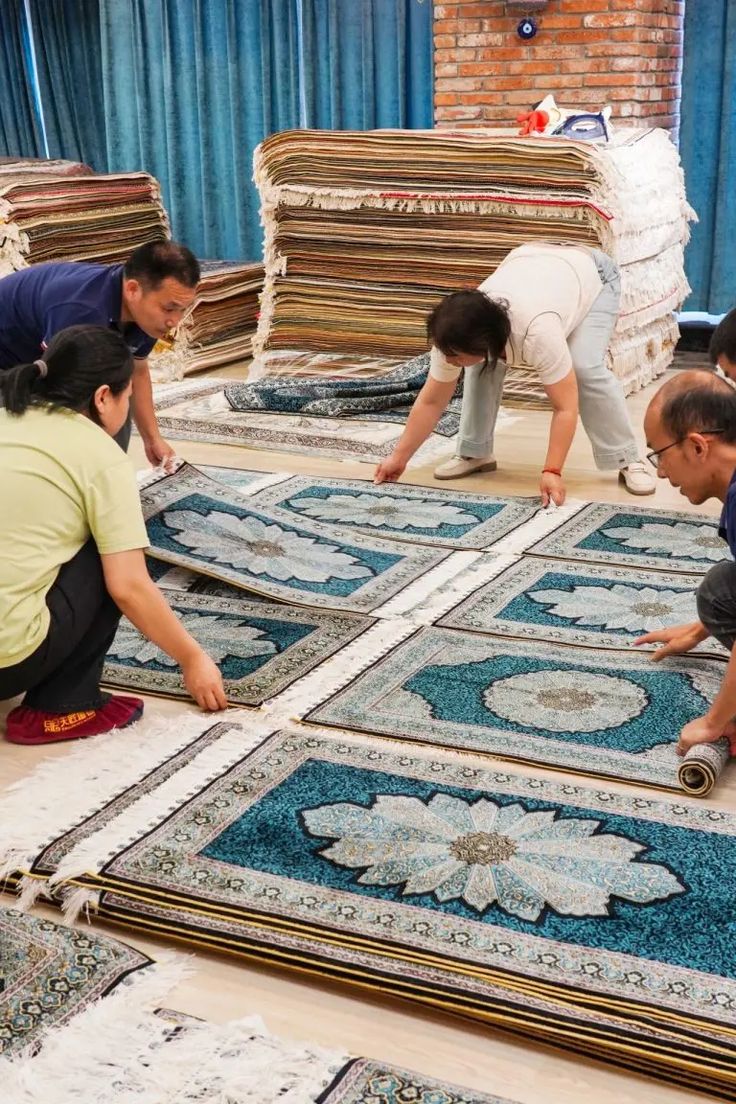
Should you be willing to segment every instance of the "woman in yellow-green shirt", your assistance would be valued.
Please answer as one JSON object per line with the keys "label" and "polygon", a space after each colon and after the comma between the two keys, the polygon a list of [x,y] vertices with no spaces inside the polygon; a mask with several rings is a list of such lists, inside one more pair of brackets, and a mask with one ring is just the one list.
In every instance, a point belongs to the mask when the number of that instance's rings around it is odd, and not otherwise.
{"label": "woman in yellow-green shirt", "polygon": [[95,326],[75,326],[58,333],[41,359],[0,373],[0,462],[3,514],[0,530],[0,701],[25,692],[24,702],[7,715],[6,739],[18,744],[40,744],[101,733],[130,724],[141,716],[144,703],[136,697],[102,694],[99,684],[104,660],[123,612],[143,634],[180,664],[188,691],[203,709],[216,710],[226,706],[221,676],[215,664],[182,626],[147,573],[143,551],[148,543],[133,467],[112,438],[127,420],[134,362],[122,337],[115,331]]}

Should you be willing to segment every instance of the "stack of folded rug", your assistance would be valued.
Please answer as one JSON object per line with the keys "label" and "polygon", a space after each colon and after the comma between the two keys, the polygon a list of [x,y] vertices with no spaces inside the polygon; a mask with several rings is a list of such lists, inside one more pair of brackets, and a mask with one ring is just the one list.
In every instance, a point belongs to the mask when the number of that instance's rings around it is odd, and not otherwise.
{"label": "stack of folded rug", "polygon": [[255,262],[205,261],[201,263],[202,277],[194,304],[169,341],[159,342],[151,357],[154,379],[159,382],[182,379],[186,375],[206,369],[219,368],[250,357],[252,353],[252,340],[255,333],[264,274],[263,264]]}
{"label": "stack of folded rug", "polygon": [[0,276],[42,261],[82,260],[110,263],[124,259],[138,246],[148,241],[169,237],[168,217],[162,204],[158,182],[147,173],[95,174],[85,166],[69,162],[16,161],[0,164]]}
{"label": "stack of folded rug", "polygon": [[[481,283],[513,247],[533,239],[573,242],[606,250],[622,267],[621,314],[611,349],[611,368],[630,392],[659,375],[670,363],[678,331],[673,314],[689,292],[682,260],[692,211],[687,205],[678,154],[664,130],[620,129],[609,144],[541,137],[520,138],[507,131],[473,129],[464,131],[286,132],[268,137],[255,153],[255,176],[260,190],[266,237],[266,276],[261,316],[255,347],[261,372],[274,374],[290,366],[284,351],[411,357],[425,348],[424,317],[444,293]],[[504,397],[534,403],[544,399],[535,377],[510,371]]]}

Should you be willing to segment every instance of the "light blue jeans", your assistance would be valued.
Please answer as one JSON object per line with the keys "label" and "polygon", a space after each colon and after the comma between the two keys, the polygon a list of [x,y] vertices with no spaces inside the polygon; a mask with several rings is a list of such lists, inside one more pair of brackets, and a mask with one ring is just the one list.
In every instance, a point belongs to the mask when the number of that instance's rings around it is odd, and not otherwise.
{"label": "light blue jeans", "polygon": [[[597,250],[590,250],[604,286],[588,314],[567,340],[578,385],[580,417],[591,444],[597,468],[601,470],[620,469],[640,457],[621,384],[606,366],[606,354],[618,313],[620,297],[620,275],[618,267],[607,255]],[[456,454],[466,458],[484,457],[493,453],[494,431],[502,394],[506,365],[500,360],[495,369],[482,371],[480,364],[465,370],[463,405]]]}

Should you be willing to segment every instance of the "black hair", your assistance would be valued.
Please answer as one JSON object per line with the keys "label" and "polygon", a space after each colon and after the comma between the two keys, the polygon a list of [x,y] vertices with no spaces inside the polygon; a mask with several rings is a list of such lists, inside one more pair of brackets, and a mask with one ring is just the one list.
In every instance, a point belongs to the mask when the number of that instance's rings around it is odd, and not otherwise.
{"label": "black hair", "polygon": [[63,408],[87,414],[99,425],[99,418],[93,397],[99,386],[108,385],[113,395],[119,394],[128,386],[133,374],[133,357],[121,334],[115,330],[99,326],[80,325],[64,329],[54,336],[41,359],[33,363],[19,365],[0,373],[0,395],[4,406],[9,413],[20,416],[31,406],[45,405],[51,408]]}
{"label": "black hair", "polygon": [[200,267],[196,257],[185,245],[168,240],[159,240],[146,243],[138,247],[124,263],[124,279],[136,279],[146,290],[156,290],[166,278],[171,278],[189,289],[196,288],[200,280]]}
{"label": "black hair", "polygon": [[712,363],[717,364],[719,357],[724,354],[731,363],[736,364],[736,308],[728,312],[716,327],[712,335],[709,347],[709,355]]}
{"label": "black hair", "polygon": [[466,290],[451,293],[444,297],[427,317],[427,337],[446,357],[464,354],[477,355],[483,362],[483,367],[494,366],[498,358],[502,357],[511,332],[508,305],[505,301],[491,299],[479,290]]}
{"label": "black hair", "polygon": [[720,438],[727,443],[736,443],[736,390],[726,381],[711,371],[702,371],[702,380],[692,386],[675,390],[671,397],[664,399],[660,412],[661,426],[676,440],[684,439],[689,433],[703,433],[720,429]]}

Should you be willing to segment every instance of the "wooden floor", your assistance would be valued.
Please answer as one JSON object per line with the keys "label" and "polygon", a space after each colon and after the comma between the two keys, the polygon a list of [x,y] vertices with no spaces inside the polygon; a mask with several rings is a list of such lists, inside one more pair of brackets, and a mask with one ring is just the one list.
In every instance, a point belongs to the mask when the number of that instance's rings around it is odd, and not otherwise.
{"label": "wooden floor", "polygon": [[[526,1104],[674,1104],[711,1099],[642,1078],[460,1020],[424,1012],[411,1005],[388,999],[371,1000],[346,988],[301,981],[286,972],[256,967],[221,956],[197,953],[197,975],[173,993],[168,1004],[185,1012],[220,1022],[258,1011],[274,1033],[387,1060]],[[498,473],[475,476],[455,485],[469,491],[533,495],[544,458],[548,416],[540,412],[516,412],[519,419],[497,439]],[[179,455],[195,463],[216,463],[244,468],[370,479],[373,469],[365,464],[253,451],[229,447],[179,442]],[[569,496],[630,504],[633,499],[619,486],[615,473],[596,473],[586,435],[579,429],[565,472]],[[42,760],[65,756],[70,748],[56,745],[43,749],[26,749],[0,743],[0,787],[25,776]],[[664,480],[659,482],[656,496],[637,501],[665,508],[692,509]],[[644,450],[641,424],[646,405],[658,384],[629,399],[632,417]],[[155,956],[167,945],[161,941],[138,939],[126,930],[107,929]],[[736,810],[736,780],[721,787],[712,804]],[[185,704],[155,700],[149,702],[148,710],[176,714],[187,711]],[[428,486],[435,485],[430,468],[412,470],[405,481]],[[138,467],[145,466],[139,441],[130,448]],[[719,503],[711,502],[703,510],[716,516]],[[124,732],[109,739],[125,741]]]}

